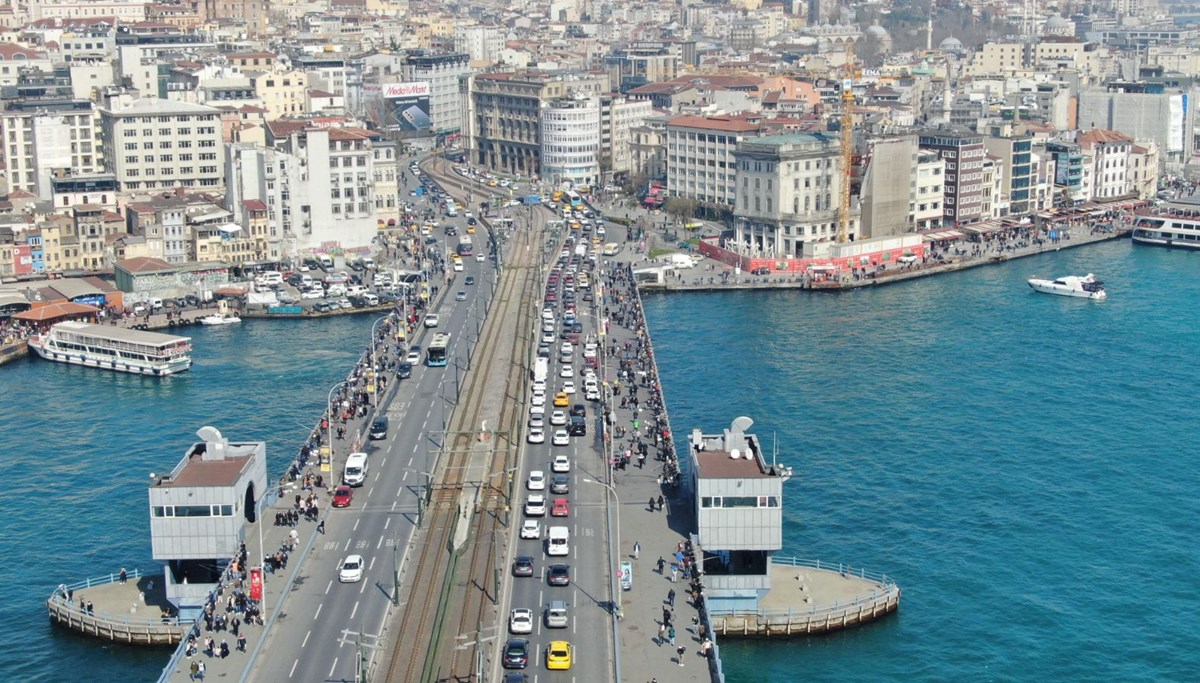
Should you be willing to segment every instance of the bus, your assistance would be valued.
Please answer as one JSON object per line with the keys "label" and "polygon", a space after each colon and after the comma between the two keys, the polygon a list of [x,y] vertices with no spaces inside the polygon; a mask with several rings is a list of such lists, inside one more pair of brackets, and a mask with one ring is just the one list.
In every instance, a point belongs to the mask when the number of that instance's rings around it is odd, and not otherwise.
{"label": "bus", "polygon": [[579,208],[582,204],[582,199],[579,193],[572,190],[567,192],[563,200],[565,204],[569,204],[574,209]]}
{"label": "bus", "polygon": [[473,247],[471,237],[468,235],[464,235],[460,240],[456,250],[458,255],[462,257],[470,257],[473,253]]}
{"label": "bus", "polygon": [[450,335],[445,333],[439,333],[434,335],[433,339],[427,350],[426,366],[432,367],[447,366],[448,354],[450,343]]}

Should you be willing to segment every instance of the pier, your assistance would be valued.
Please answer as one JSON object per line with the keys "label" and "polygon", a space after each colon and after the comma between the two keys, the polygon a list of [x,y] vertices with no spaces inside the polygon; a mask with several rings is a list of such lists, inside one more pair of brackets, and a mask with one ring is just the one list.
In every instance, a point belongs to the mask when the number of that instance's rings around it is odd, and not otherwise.
{"label": "pier", "polygon": [[168,646],[179,644],[192,623],[182,621],[174,614],[167,599],[161,575],[145,576],[135,569],[123,578],[117,573],[88,579],[72,584],[60,586],[46,601],[49,617],[55,625],[80,634],[114,642],[138,645]]}

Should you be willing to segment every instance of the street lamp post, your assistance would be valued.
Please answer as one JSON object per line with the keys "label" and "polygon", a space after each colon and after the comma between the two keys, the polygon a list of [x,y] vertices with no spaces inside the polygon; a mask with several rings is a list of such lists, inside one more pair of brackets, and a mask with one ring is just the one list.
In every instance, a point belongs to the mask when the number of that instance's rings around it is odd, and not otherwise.
{"label": "street lamp post", "polygon": [[377,366],[377,351],[376,353],[377,342],[376,327],[379,323],[390,319],[393,315],[389,314],[381,317],[374,322],[371,329],[371,366],[368,372],[368,392],[373,405],[377,405],[379,392]]}
{"label": "street lamp post", "polygon": [[320,470],[323,472],[331,472],[333,456],[332,424],[334,419],[334,412],[332,402],[334,392],[340,387],[346,385],[351,384],[353,380],[345,380],[334,385],[329,392],[327,400],[326,436],[328,453],[322,452],[320,458]]}
{"label": "street lamp post", "polygon": [[584,482],[597,484],[607,489],[612,495],[615,501],[616,517],[615,531],[616,543],[616,550],[613,549],[613,527],[609,525],[609,547],[610,561],[614,567],[610,569],[612,578],[610,589],[613,595],[613,601],[618,619],[622,617],[622,596],[617,583],[617,572],[620,566],[616,564],[619,560],[620,547],[620,525],[619,514],[620,502],[615,487],[600,481],[584,478]]}

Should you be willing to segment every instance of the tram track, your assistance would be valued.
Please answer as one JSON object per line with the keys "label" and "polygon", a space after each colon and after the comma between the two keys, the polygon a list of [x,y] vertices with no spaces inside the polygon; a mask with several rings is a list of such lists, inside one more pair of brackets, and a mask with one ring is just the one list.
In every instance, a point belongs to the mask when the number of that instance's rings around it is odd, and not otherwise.
{"label": "tram track", "polygon": [[[448,432],[441,439],[441,451],[434,468],[425,515],[425,535],[419,545],[415,571],[407,588],[408,600],[392,638],[385,678],[390,681],[470,680],[484,643],[485,623],[498,628],[494,604],[499,600],[486,578],[503,555],[502,531],[512,515],[509,493],[510,469],[516,466],[519,450],[514,435],[518,432],[523,372],[534,342],[530,321],[539,273],[533,260],[541,252],[530,248],[535,240],[530,229],[518,233],[511,253],[515,262],[505,267],[485,324]],[[496,428],[483,432],[483,421],[489,417],[487,368],[495,367],[500,362],[507,368]],[[461,505],[474,504],[475,508],[466,542],[454,549],[457,527],[463,519]],[[485,462],[474,469],[482,474],[476,482],[468,481],[472,456],[480,456],[480,448],[487,449]],[[438,184],[453,185],[462,193],[462,182],[439,177]],[[460,646],[461,635],[470,633],[470,640]]]}

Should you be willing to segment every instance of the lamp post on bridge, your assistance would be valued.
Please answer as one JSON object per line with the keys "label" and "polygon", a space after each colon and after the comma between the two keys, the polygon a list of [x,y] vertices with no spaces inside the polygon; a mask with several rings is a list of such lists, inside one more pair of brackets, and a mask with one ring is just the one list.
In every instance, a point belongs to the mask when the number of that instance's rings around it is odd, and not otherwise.
{"label": "lamp post on bridge", "polygon": [[322,448],[319,455],[320,470],[323,472],[331,472],[334,452],[333,448],[332,425],[335,415],[333,407],[333,395],[339,387],[351,384],[354,380],[344,380],[333,385],[329,392],[327,400],[326,431],[326,436],[327,446]]}
{"label": "lamp post on bridge", "polygon": [[616,550],[613,549],[613,527],[609,527],[609,546],[610,562],[614,566],[610,566],[611,578],[610,587],[613,597],[613,603],[618,620],[622,617],[622,598],[620,590],[617,584],[617,577],[616,572],[620,568],[615,564],[619,560],[620,546],[620,529],[619,512],[620,504],[618,495],[614,487],[603,482],[583,477],[583,482],[598,484],[611,492],[616,503],[615,507],[616,511],[615,515],[616,519],[615,529],[616,543]]}

